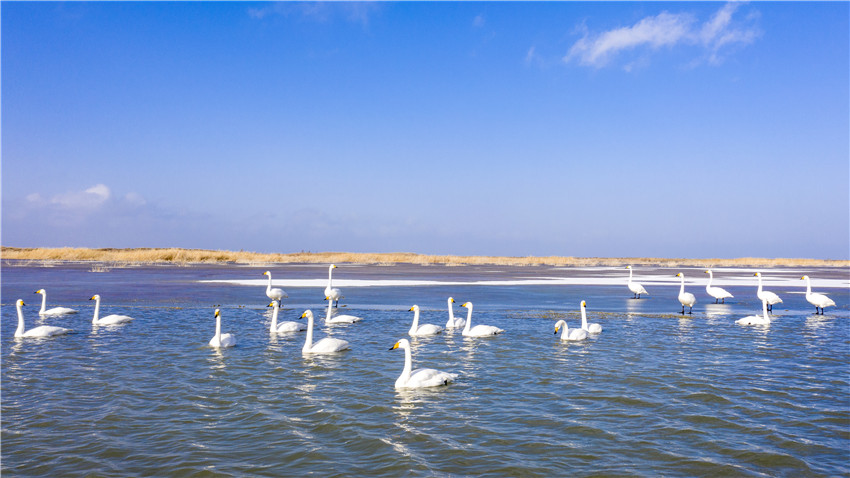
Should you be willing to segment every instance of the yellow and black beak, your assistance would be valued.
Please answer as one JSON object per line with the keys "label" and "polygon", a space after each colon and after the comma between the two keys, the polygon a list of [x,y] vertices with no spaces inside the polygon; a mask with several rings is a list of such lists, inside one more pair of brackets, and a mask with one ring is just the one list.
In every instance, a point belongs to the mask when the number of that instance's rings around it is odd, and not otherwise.
{"label": "yellow and black beak", "polygon": [[398,348],[399,347],[399,343],[397,342],[393,345],[394,346],[387,350],[393,350]]}

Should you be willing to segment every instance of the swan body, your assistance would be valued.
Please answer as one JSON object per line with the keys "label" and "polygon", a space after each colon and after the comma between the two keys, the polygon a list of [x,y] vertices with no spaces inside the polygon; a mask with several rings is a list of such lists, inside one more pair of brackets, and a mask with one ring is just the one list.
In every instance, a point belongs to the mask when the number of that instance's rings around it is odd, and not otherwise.
{"label": "swan body", "polygon": [[768,325],[772,322],[768,313],[768,302],[764,299],[762,300],[763,308],[763,315],[757,315],[749,316],[736,320],[736,323],[742,325]]}
{"label": "swan body", "polygon": [[688,314],[692,314],[692,308],[696,301],[694,294],[684,291],[684,275],[681,273],[677,273],[676,277],[681,277],[681,285],[678,297],[679,302],[682,304],[682,314],[685,314],[684,309],[686,305],[690,308]]}
{"label": "swan body", "polygon": [[418,305],[414,305],[408,311],[414,311],[414,317],[409,333],[410,336],[427,336],[436,335],[442,332],[442,327],[432,324],[424,324],[419,327],[419,319],[420,309]]}
{"label": "swan body", "polygon": [[22,307],[24,304],[23,300],[19,299],[16,301],[16,305],[18,320],[18,325],[14,336],[20,338],[40,338],[66,334],[71,331],[70,329],[53,326],[39,326],[27,331],[25,329]]}
{"label": "swan body", "polygon": [[289,321],[278,323],[279,302],[275,300],[270,303],[267,307],[273,307],[273,313],[269,333],[272,334],[280,334],[293,333],[306,330],[306,326],[300,322]]}
{"label": "swan body", "polygon": [[782,299],[776,294],[772,292],[768,291],[764,291],[762,288],[762,277],[760,272],[756,272],[754,276],[758,277],[758,284],[757,297],[761,300],[767,302],[768,306],[768,311],[771,311],[773,306],[778,303],[782,303]]}
{"label": "swan body", "polygon": [[710,278],[706,286],[706,292],[711,296],[715,298],[715,303],[718,303],[718,299],[725,303],[725,298],[733,298],[733,295],[724,289],[719,287],[712,287],[711,284],[713,280],[713,274],[710,269],[705,271],[705,273],[709,274]]}
{"label": "swan body", "polygon": [[276,300],[279,302],[284,298],[288,298],[288,296],[282,289],[278,288],[272,288],[272,279],[270,271],[265,271],[263,275],[268,275],[268,283],[267,287],[266,292],[267,297],[271,300]]}
{"label": "swan body", "polygon": [[412,370],[412,360],[409,341],[406,339],[400,339],[390,350],[401,348],[405,351],[405,363],[403,371],[395,383],[395,389],[433,387],[447,385],[456,379],[458,375],[454,373],[443,372],[435,369],[423,368]]}
{"label": "swan body", "polygon": [[810,278],[805,274],[801,279],[807,281],[806,299],[808,302],[816,307],[816,314],[821,314],[822,316],[824,307],[835,306],[835,302],[824,294],[818,293],[812,293],[811,290]]}
{"label": "swan body", "polygon": [[89,299],[96,301],[94,313],[92,321],[92,325],[118,325],[125,324],[133,320],[133,317],[123,315],[111,314],[101,318],[99,316],[99,311],[101,298],[97,293]]}
{"label": "swan body", "polygon": [[566,341],[579,341],[584,340],[588,338],[588,333],[586,330],[579,328],[569,329],[565,321],[560,319],[555,325],[555,332],[556,336],[562,325],[563,329],[559,340]]}
{"label": "swan body", "polygon": [[588,323],[586,316],[586,302],[582,299],[581,305],[581,309],[582,329],[590,333],[601,333],[602,329],[601,325],[596,323]]}
{"label": "swan body", "polygon": [[632,282],[632,269],[630,265],[626,267],[629,271],[629,279],[627,285],[630,291],[634,293],[633,299],[640,299],[640,294],[649,295],[645,289],[641,284],[636,282]]}
{"label": "swan body", "polygon": [[332,307],[333,302],[330,297],[326,297],[326,300],[328,300],[328,307],[325,319],[325,324],[348,324],[357,322],[363,319],[357,316],[349,315],[337,315],[333,316]]}
{"label": "swan body", "polygon": [[74,309],[65,307],[55,307],[50,309],[46,309],[46,289],[40,289],[34,292],[42,295],[42,302],[41,307],[39,311],[39,316],[55,316],[71,314],[76,314],[78,311]]}
{"label": "swan body", "polygon": [[449,315],[448,320],[446,324],[446,329],[454,329],[463,327],[465,323],[465,319],[461,318],[454,318],[453,307],[454,299],[450,296],[447,301],[448,303],[448,309]]}
{"label": "swan body", "polygon": [[340,289],[332,287],[332,273],[333,269],[337,267],[334,263],[329,266],[328,279],[328,284],[324,291],[327,300],[332,300],[334,303],[334,307],[337,307],[340,299],[344,298],[341,293]]}
{"label": "swan body", "polygon": [[473,308],[473,304],[470,302],[466,302],[460,306],[467,308],[468,312],[465,325],[461,335],[471,337],[484,337],[496,335],[504,332],[504,330],[494,326],[484,325],[477,325],[474,327],[471,326],[471,319]]}
{"label": "swan body", "polygon": [[236,340],[234,335],[230,333],[221,334],[221,323],[220,310],[215,308],[216,330],[214,337],[210,341],[208,345],[212,347],[223,348],[231,347],[236,345]]}
{"label": "swan body", "polygon": [[302,349],[302,354],[325,354],[334,353],[345,350],[349,348],[349,343],[344,340],[328,337],[323,338],[317,342],[313,344],[313,333],[314,319],[312,311],[308,310],[302,314],[301,318],[308,318],[307,333],[305,343]]}

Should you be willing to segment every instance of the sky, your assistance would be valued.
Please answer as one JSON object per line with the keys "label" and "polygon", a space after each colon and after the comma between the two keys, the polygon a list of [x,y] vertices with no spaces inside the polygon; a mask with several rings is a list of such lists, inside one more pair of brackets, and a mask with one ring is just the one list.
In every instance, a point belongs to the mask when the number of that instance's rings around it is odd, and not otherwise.
{"label": "sky", "polygon": [[172,247],[276,252],[327,251],[523,256],[732,258],[745,256],[850,259],[850,3],[592,2],[473,2],[283,3],[217,2],[1,2],[2,245],[17,247]]}

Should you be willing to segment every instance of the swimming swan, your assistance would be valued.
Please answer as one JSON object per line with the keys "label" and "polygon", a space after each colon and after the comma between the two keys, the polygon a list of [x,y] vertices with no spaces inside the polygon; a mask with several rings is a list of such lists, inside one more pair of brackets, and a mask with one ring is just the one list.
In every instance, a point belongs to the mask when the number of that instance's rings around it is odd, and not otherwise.
{"label": "swimming swan", "polygon": [[221,334],[221,323],[220,310],[215,308],[216,329],[215,336],[209,341],[209,346],[213,347],[224,348],[231,347],[236,345],[236,340],[232,333]]}
{"label": "swimming swan", "polygon": [[772,322],[768,313],[768,304],[766,300],[762,299],[763,309],[763,315],[757,315],[749,316],[736,320],[736,323],[742,325],[768,325]]}
{"label": "swimming swan", "polygon": [[424,324],[419,327],[419,319],[420,309],[418,305],[413,305],[408,311],[414,311],[414,317],[409,333],[410,336],[427,336],[436,335],[442,332],[442,327],[432,324]]}
{"label": "swimming swan", "polygon": [[280,334],[293,333],[306,330],[306,326],[300,322],[288,321],[278,324],[279,302],[275,300],[270,303],[267,307],[273,307],[273,313],[269,333],[272,334]]}
{"label": "swimming swan", "polygon": [[678,297],[679,302],[682,304],[682,314],[684,314],[684,307],[688,305],[689,309],[688,315],[692,313],[692,308],[695,303],[695,297],[692,293],[684,292],[684,281],[685,279],[683,273],[677,273],[676,277],[681,277],[681,285]]}
{"label": "swimming swan", "polygon": [[640,299],[640,294],[648,295],[648,293],[645,289],[641,284],[636,282],[632,282],[632,269],[630,265],[626,266],[630,273],[628,283],[627,285],[630,291],[634,293],[633,299]]}
{"label": "swimming swan", "polygon": [[561,326],[564,326],[559,340],[566,341],[579,341],[584,340],[588,338],[588,333],[586,330],[579,328],[570,330],[564,320],[558,320],[555,325],[555,331],[556,336]]}
{"label": "swimming swan", "polygon": [[102,318],[99,318],[99,311],[101,299],[100,295],[96,294],[88,300],[96,300],[95,307],[92,323],[94,325],[118,325],[125,324],[135,319],[129,316],[113,314],[108,315]]}
{"label": "swimming swan", "polygon": [[768,307],[768,311],[772,311],[773,304],[782,303],[781,298],[776,294],[772,292],[768,291],[763,291],[762,286],[762,277],[760,272],[756,272],[754,276],[758,277],[758,285],[757,296],[760,300],[767,301]]}
{"label": "swimming swan", "polygon": [[34,292],[42,295],[42,302],[41,307],[39,311],[39,315],[45,316],[54,316],[70,314],[74,314],[78,312],[77,310],[71,308],[63,307],[57,307],[46,310],[46,289],[40,289]]}
{"label": "swimming swan", "polygon": [[328,306],[325,321],[326,324],[348,324],[357,322],[363,319],[357,316],[349,315],[337,315],[333,316],[332,305],[332,301],[330,297],[325,297],[328,302]]}
{"label": "swimming swan", "polygon": [[409,341],[406,339],[401,339],[388,350],[402,348],[405,352],[405,363],[403,371],[395,383],[395,389],[433,387],[447,385],[456,379],[458,375],[453,373],[444,372],[428,368],[422,368],[411,371],[412,367],[412,361]]}
{"label": "swimming swan", "polygon": [[725,298],[731,298],[734,296],[723,288],[717,287],[712,287],[711,285],[713,278],[713,274],[710,269],[703,272],[709,274],[710,278],[706,286],[706,292],[711,296],[715,298],[715,303],[718,303],[718,300],[722,300],[725,305]]}
{"label": "swimming swan", "polygon": [[586,316],[586,302],[582,299],[581,305],[581,309],[582,329],[590,333],[602,333],[602,328],[600,324],[594,323],[588,323]]}
{"label": "swimming swan", "polygon": [[268,275],[268,283],[267,287],[266,292],[267,297],[272,300],[276,300],[280,302],[282,298],[288,298],[288,296],[282,289],[278,288],[272,288],[272,279],[270,271],[266,271],[263,275]]}
{"label": "swimming swan", "polygon": [[448,305],[449,318],[446,324],[446,329],[454,329],[463,327],[465,323],[465,319],[461,318],[454,318],[453,307],[454,299],[450,296],[447,301]]}
{"label": "swimming swan", "polygon": [[300,318],[308,318],[307,333],[305,343],[302,349],[302,354],[324,354],[333,353],[345,350],[349,348],[349,343],[344,340],[328,337],[323,338],[314,344],[312,340],[313,336],[314,317],[312,311],[306,310]]}
{"label": "swimming swan", "polygon": [[327,299],[325,300],[330,300],[334,301],[334,307],[338,307],[338,303],[341,298],[345,298],[341,294],[340,289],[332,287],[332,273],[333,269],[337,267],[334,263],[329,266],[328,279],[328,284],[324,291],[324,293]]}
{"label": "swimming swan", "polygon": [[476,325],[475,327],[471,327],[471,319],[473,308],[473,304],[470,302],[466,302],[460,306],[468,309],[468,313],[465,326],[462,332],[462,336],[473,337],[485,337],[499,334],[505,331],[504,330],[494,326],[484,325]]}
{"label": "swimming swan", "polygon": [[[808,302],[816,307],[816,314],[824,315],[823,308],[829,306],[835,306],[835,302],[824,294],[811,292],[811,286],[809,277],[806,275],[800,278],[807,281],[806,299]],[[819,307],[820,312],[817,311]]]}
{"label": "swimming swan", "polygon": [[36,338],[47,337],[65,334],[71,331],[70,329],[53,326],[39,326],[29,330],[25,331],[24,321],[22,307],[24,304],[23,300],[19,299],[16,302],[16,306],[18,318],[18,325],[14,336],[22,338]]}

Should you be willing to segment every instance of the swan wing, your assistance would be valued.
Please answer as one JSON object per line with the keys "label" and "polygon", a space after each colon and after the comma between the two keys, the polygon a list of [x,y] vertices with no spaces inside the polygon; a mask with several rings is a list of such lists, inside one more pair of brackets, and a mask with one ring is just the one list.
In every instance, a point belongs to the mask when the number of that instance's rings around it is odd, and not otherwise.
{"label": "swan wing", "polygon": [[587,328],[586,330],[590,333],[600,333],[602,332],[602,328],[600,324],[596,323],[589,323]]}
{"label": "swan wing", "polygon": [[579,341],[584,340],[588,338],[588,332],[583,329],[570,329],[566,340],[571,341]]}
{"label": "swan wing", "polygon": [[298,322],[290,321],[286,321],[288,322],[279,323],[275,333],[292,333],[306,330],[306,325]]}
{"label": "swan wing", "polygon": [[315,353],[319,354],[324,353],[332,353],[341,351],[349,348],[349,342],[344,340],[328,337],[326,337],[313,344],[309,352],[310,353]]}
{"label": "swan wing", "polygon": [[335,324],[348,323],[354,323],[363,319],[357,316],[347,315],[337,315],[325,321],[327,323]]}
{"label": "swan wing", "polygon": [[682,305],[690,306],[694,305],[696,301],[695,296],[691,293],[686,292],[680,295],[679,294],[678,299]]}
{"label": "swan wing", "polygon": [[807,296],[807,300],[814,305],[821,307],[833,306],[835,305],[834,301],[825,295],[821,293],[812,293]]}
{"label": "swan wing", "polygon": [[131,316],[112,314],[99,319],[98,318],[97,325],[113,325],[124,324],[134,320]]}
{"label": "swan wing", "polygon": [[230,333],[221,334],[220,347],[231,347],[236,345],[236,340],[234,335]]}
{"label": "swan wing", "polygon": [[776,294],[772,292],[768,291],[763,291],[756,296],[761,300],[764,300],[768,302],[768,304],[773,305],[778,303],[782,303],[782,299]]}
{"label": "swan wing", "polygon": [[505,331],[504,330],[494,326],[484,325],[479,325],[472,327],[468,332],[464,332],[463,335],[467,336],[478,337],[490,336],[499,334]]}
{"label": "swan wing", "polygon": [[70,308],[62,307],[57,307],[46,310],[38,315],[58,315],[75,314],[79,312],[74,309]]}
{"label": "swan wing", "polygon": [[439,326],[432,324],[424,324],[417,329],[412,335],[417,336],[423,336],[436,335],[442,332],[443,328]]}
{"label": "swan wing", "polygon": [[65,334],[69,333],[72,330],[65,328],[53,326],[40,326],[29,330],[24,333],[22,337],[47,337]]}
{"label": "swan wing", "polygon": [[405,384],[397,384],[397,388],[420,388],[441,386],[446,385],[456,379],[458,374],[439,371],[435,369],[425,368],[414,370]]}

